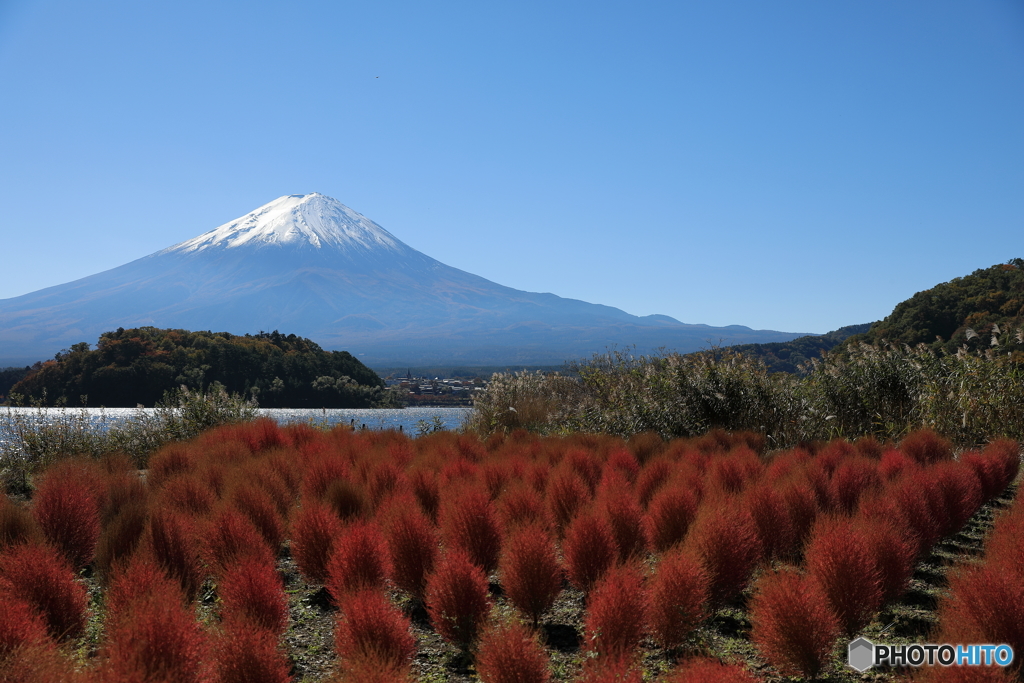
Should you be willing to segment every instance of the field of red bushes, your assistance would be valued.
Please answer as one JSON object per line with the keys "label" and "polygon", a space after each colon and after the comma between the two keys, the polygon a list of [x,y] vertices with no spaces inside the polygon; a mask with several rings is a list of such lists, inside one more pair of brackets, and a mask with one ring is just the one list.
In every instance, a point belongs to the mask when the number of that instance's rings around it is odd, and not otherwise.
{"label": "field of red bushes", "polygon": [[[411,439],[400,433],[317,429],[262,420],[213,430],[193,441],[165,446],[140,473],[124,458],[61,461],[36,477],[31,499],[0,501],[0,681],[191,682],[481,680],[490,683],[546,681],[738,681],[840,675],[846,643],[903,596],[920,561],[1010,486],[1019,471],[1019,444],[1005,439],[955,456],[949,443],[930,431],[913,432],[897,445],[836,440],[768,454],[759,435],[716,433],[668,442],[647,434],[626,441],[608,436],[541,437],[523,432],[489,438],[446,432]],[[1005,642],[1024,653],[1024,512],[1019,505],[997,517],[983,560],[952,573],[931,642]],[[732,619],[751,655],[720,649],[701,629]],[[918,673],[939,680],[969,680],[953,668]],[[1013,673],[991,668],[985,680],[1011,680]]]}

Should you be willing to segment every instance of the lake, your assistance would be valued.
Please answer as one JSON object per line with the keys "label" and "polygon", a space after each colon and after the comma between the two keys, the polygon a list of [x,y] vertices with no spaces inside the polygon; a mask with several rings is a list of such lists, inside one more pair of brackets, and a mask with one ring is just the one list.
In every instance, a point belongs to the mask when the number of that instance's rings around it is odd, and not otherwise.
{"label": "lake", "polygon": [[[275,420],[281,424],[312,421],[317,424],[338,425],[352,425],[356,427],[377,430],[400,429],[411,436],[417,435],[417,424],[422,421],[432,424],[435,418],[439,418],[445,429],[458,430],[468,418],[472,408],[465,406],[451,407],[416,407],[400,409],[259,409],[259,414]],[[13,414],[21,414],[31,419],[46,422],[58,422],[65,412],[87,415],[91,423],[102,428],[115,425],[140,411],[152,414],[153,409],[127,408],[0,408],[0,412],[9,411]]]}

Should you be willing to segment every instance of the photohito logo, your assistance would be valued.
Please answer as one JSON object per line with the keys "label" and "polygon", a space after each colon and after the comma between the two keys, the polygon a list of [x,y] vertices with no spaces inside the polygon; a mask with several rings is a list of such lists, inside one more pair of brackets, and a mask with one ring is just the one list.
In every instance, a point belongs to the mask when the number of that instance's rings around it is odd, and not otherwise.
{"label": "photohito logo", "polygon": [[877,645],[862,637],[848,643],[848,665],[859,672],[864,672],[874,666],[920,666],[924,665],[959,666],[996,666],[1006,667],[1014,661],[1014,650],[1008,645],[979,644],[965,645],[937,644]]}

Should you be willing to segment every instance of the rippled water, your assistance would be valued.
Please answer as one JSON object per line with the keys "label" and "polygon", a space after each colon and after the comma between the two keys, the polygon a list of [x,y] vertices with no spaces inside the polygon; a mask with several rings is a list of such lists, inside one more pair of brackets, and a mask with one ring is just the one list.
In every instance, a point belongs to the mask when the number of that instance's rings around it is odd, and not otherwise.
{"label": "rippled water", "polygon": [[[271,418],[282,424],[311,421],[317,424],[337,425],[343,424],[377,430],[400,428],[411,435],[416,435],[418,423],[422,421],[432,424],[436,416],[445,428],[451,430],[461,428],[472,408],[461,406],[456,407],[417,407],[401,409],[259,409],[260,414]],[[0,408],[0,418],[7,414],[21,414],[33,421],[57,423],[70,414],[86,416],[92,425],[107,428],[127,419],[139,411],[151,413],[153,409],[126,408],[84,408],[80,409],[48,408]]]}

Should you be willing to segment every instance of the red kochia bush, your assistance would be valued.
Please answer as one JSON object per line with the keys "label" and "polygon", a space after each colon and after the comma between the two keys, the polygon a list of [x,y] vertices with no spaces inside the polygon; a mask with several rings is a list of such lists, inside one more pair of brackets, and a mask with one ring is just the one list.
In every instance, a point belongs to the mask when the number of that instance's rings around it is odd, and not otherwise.
{"label": "red kochia bush", "polygon": [[158,504],[165,504],[181,512],[194,516],[202,516],[208,513],[216,501],[216,497],[207,484],[194,474],[190,473],[180,473],[170,478],[163,484],[158,496]]}
{"label": "red kochia bush", "polygon": [[759,482],[748,489],[743,495],[741,499],[750,511],[765,557],[775,559],[789,557],[797,548],[797,539],[784,495],[776,482]]}
{"label": "red kochia bush", "polygon": [[654,548],[660,552],[664,552],[684,539],[696,516],[699,502],[695,492],[679,482],[664,487],[655,494],[648,505],[648,535]]}
{"label": "red kochia bush", "polygon": [[784,674],[814,677],[828,664],[834,643],[839,634],[839,624],[835,614],[828,608],[826,598],[816,583],[792,571],[782,571],[766,576],[758,582],[756,593],[750,604],[750,616],[752,623],[751,639],[768,662]]}
{"label": "red kochia bush", "polygon": [[761,557],[761,549],[755,526],[749,512],[736,504],[736,499],[728,498],[715,502],[705,503],[693,524],[683,546],[684,550],[691,553],[701,561],[708,573],[710,590],[710,598],[713,605],[720,605],[739,594],[749,579]]}
{"label": "red kochia bush", "polygon": [[981,454],[971,453],[963,458],[976,472],[982,483],[986,499],[991,499],[1002,493],[1016,477],[1020,467],[1020,444],[1014,440],[1006,439],[996,439],[986,446]]}
{"label": "red kochia bush", "polygon": [[76,581],[71,568],[60,554],[49,546],[34,544],[24,544],[8,548],[0,554],[0,577],[6,581],[10,593],[25,601],[42,615],[50,636],[58,640],[77,637],[85,629],[86,619],[87,593],[84,586]]}
{"label": "red kochia bush", "polygon": [[133,501],[120,506],[118,513],[106,526],[100,535],[95,554],[94,567],[102,579],[106,580],[115,566],[128,560],[136,550],[145,532],[149,513],[144,501]]}
{"label": "red kochia bush", "polygon": [[280,648],[276,634],[262,629],[253,629],[244,624],[230,623],[223,632],[218,635],[214,644],[217,683],[287,683],[293,680],[288,660]]}
{"label": "red kochia bush", "polygon": [[384,593],[369,589],[346,595],[339,603],[340,612],[335,625],[335,645],[343,667],[352,662],[372,662],[384,670],[407,671],[416,652],[416,642],[412,633],[410,620],[390,603]]}
{"label": "red kochia bush", "polygon": [[[1010,645],[1015,653],[1024,651],[1024,584],[1021,579],[1022,570],[1018,565],[989,560],[984,565],[971,567],[951,575],[949,583],[949,597],[940,602],[939,610],[940,642],[963,643],[998,643]],[[1019,670],[1021,662],[1015,661],[1013,667]]]}
{"label": "red kochia bush", "polygon": [[856,528],[863,533],[880,578],[883,604],[896,600],[905,590],[913,573],[917,550],[916,544],[894,520],[877,517],[872,519],[858,518],[854,520]]}
{"label": "red kochia bush", "polygon": [[47,627],[39,612],[25,599],[15,593],[0,581],[0,604],[4,605],[0,613],[0,665],[5,659],[14,649],[44,642],[47,637]]}
{"label": "red kochia bush", "polygon": [[300,571],[307,580],[313,583],[321,584],[326,580],[328,563],[334,548],[335,539],[342,534],[342,523],[330,507],[311,498],[304,500],[303,504],[295,513],[292,520],[291,553]]}
{"label": "red kochia bush", "polygon": [[598,657],[592,657],[585,660],[579,676],[575,683],[643,683],[642,667],[637,666],[636,658],[631,655],[619,655],[621,656]]}
{"label": "red kochia bush", "polygon": [[483,633],[475,661],[477,671],[483,683],[546,683],[550,680],[549,659],[533,633],[519,623],[511,622],[489,628]]}
{"label": "red kochia bush", "polygon": [[602,657],[628,656],[639,644],[644,632],[646,597],[643,585],[643,578],[637,568],[629,565],[621,565],[611,569],[604,577],[597,582],[589,598],[585,619],[586,647]]}
{"label": "red kochia bush", "polygon": [[846,635],[852,635],[869,622],[881,605],[883,596],[882,583],[870,543],[863,530],[850,519],[842,518],[823,518],[816,525],[805,551],[805,563],[811,577],[821,588]]}
{"label": "red kochia bush", "polygon": [[251,483],[242,483],[235,489],[232,499],[234,506],[242,513],[247,516],[263,537],[275,558],[279,553],[285,530],[284,521],[278,511],[271,497],[263,488]]}
{"label": "red kochia bush", "polygon": [[950,442],[939,435],[933,429],[925,428],[910,433],[900,442],[899,449],[919,464],[931,464],[952,458],[952,446]]}
{"label": "red kochia bush", "polygon": [[149,538],[152,555],[168,577],[178,582],[185,596],[190,600],[194,599],[205,578],[200,551],[200,542],[197,536],[197,530],[191,519],[179,513],[164,509],[159,509],[152,512],[149,521]]}
{"label": "red kochia bush", "polygon": [[436,523],[440,500],[439,484],[435,473],[431,470],[419,468],[414,470],[409,474],[409,478],[413,492],[419,504],[430,519]]}
{"label": "red kochia bush", "polygon": [[213,574],[220,575],[237,562],[254,562],[273,567],[276,559],[268,544],[250,519],[231,505],[222,507],[215,513],[206,526],[203,534],[205,559]]}
{"label": "red kochia bush", "polygon": [[190,446],[179,442],[174,442],[164,446],[151,456],[148,461],[147,482],[151,488],[158,488],[173,475],[186,472],[194,468],[196,458]]}
{"label": "red kochia bush", "polygon": [[667,483],[673,470],[673,464],[663,458],[649,461],[639,473],[636,480],[635,488],[640,504],[646,507],[657,491]]}
{"label": "red kochia bush", "polygon": [[73,461],[64,461],[48,469],[44,474],[35,493],[32,513],[47,540],[59,550],[76,570],[92,561],[100,531],[99,518],[99,506],[95,487],[90,484],[90,472],[82,465]]}
{"label": "red kochia bush", "polygon": [[558,560],[554,542],[543,527],[535,525],[518,528],[508,538],[499,566],[504,592],[509,601],[531,619],[535,628],[541,614],[552,605],[561,589],[563,572]]}
{"label": "red kochia bush", "polygon": [[200,683],[209,680],[204,663],[208,645],[206,637],[190,609],[185,606],[177,585],[163,576],[151,565],[136,562],[126,571],[114,578],[111,586],[106,639],[101,653],[100,680],[107,681],[172,681],[176,683]]}
{"label": "red kochia bush", "polygon": [[472,562],[464,551],[455,549],[442,556],[434,572],[428,579],[426,593],[426,606],[432,623],[436,631],[449,641],[464,647],[472,643],[490,611],[491,603],[488,592],[488,581],[482,570]]}
{"label": "red kochia bush", "polygon": [[562,547],[568,578],[576,587],[585,592],[589,592],[595,583],[617,560],[618,552],[611,526],[603,516],[588,511],[577,516],[567,528]]}
{"label": "red kochia bush", "polygon": [[484,491],[464,485],[464,488],[455,495],[450,496],[441,506],[439,517],[439,525],[443,542],[449,548],[460,548],[466,551],[471,559],[487,573],[496,570],[501,549],[501,531],[489,497]]}
{"label": "red kochia bush", "polygon": [[879,487],[881,482],[881,478],[878,472],[877,461],[861,456],[852,456],[846,458],[838,464],[832,475],[830,482],[830,498],[833,510],[845,514],[852,514],[857,508],[858,503],[862,495]]}
{"label": "red kochia bush", "polygon": [[273,565],[269,565],[258,561],[244,561],[236,564],[226,571],[222,582],[218,586],[218,591],[223,602],[222,615],[225,619],[246,623],[248,628],[255,628],[269,631],[277,635],[283,633],[287,627],[289,615],[288,606],[281,579]]}
{"label": "red kochia bush", "polygon": [[438,540],[434,527],[415,501],[408,493],[394,498],[383,516],[383,531],[391,561],[392,581],[400,588],[416,598],[423,599],[427,577],[433,569],[438,551]]}
{"label": "red kochia bush", "polygon": [[739,665],[725,664],[717,660],[699,657],[686,660],[668,674],[663,683],[756,683],[754,676],[745,668]]}
{"label": "red kochia bush", "polygon": [[519,526],[542,524],[548,524],[545,516],[544,501],[541,495],[531,486],[525,483],[520,484],[511,486],[505,490],[496,502],[496,511],[504,532],[508,534],[515,528]]}
{"label": "red kochia bush", "polygon": [[948,461],[937,464],[930,469],[931,475],[937,483],[943,498],[948,526],[944,530],[947,535],[958,531],[977,510],[985,500],[981,483],[975,471],[968,465],[962,462]]}
{"label": "red kochia bush", "polygon": [[571,470],[563,470],[558,471],[549,481],[546,492],[546,503],[552,524],[560,536],[584,503],[590,499],[590,491],[578,474]]}
{"label": "red kochia bush", "polygon": [[632,491],[624,475],[618,472],[611,472],[606,474],[598,488],[597,499],[598,509],[606,516],[612,529],[619,552],[619,560],[624,562],[647,551],[649,543],[644,525],[644,512]]}
{"label": "red kochia bush", "polygon": [[5,495],[0,492],[0,551],[10,545],[42,540],[42,533],[30,512],[25,508],[16,504]]}
{"label": "red kochia bush", "polygon": [[648,629],[653,637],[662,647],[669,648],[680,645],[705,616],[709,590],[707,574],[698,560],[677,548],[665,553],[649,583],[647,612],[648,618]]}
{"label": "red kochia bush", "polygon": [[367,588],[383,588],[389,573],[389,560],[383,536],[376,524],[360,521],[349,525],[335,541],[335,548],[327,566],[327,576],[324,584],[337,604],[345,594]]}

